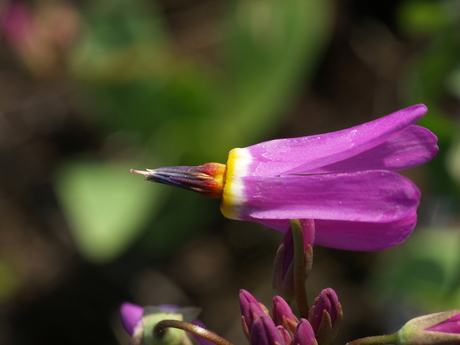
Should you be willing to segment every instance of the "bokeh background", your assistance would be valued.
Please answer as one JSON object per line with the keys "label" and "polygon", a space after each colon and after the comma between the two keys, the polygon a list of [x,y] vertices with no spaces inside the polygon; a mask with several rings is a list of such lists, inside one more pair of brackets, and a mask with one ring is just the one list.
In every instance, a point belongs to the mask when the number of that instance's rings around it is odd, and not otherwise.
{"label": "bokeh background", "polygon": [[428,127],[439,137],[441,152],[431,163],[405,172],[423,191],[418,227],[404,244],[378,253],[348,252],[316,247],[314,268],[307,285],[311,299],[328,285],[337,291],[346,315],[337,343],[344,343],[359,337],[394,332],[409,318],[432,312],[460,308],[460,257],[459,218],[460,148],[459,133],[460,95],[460,0],[411,1],[399,0],[77,0],[0,1],[0,344],[56,344],[127,344],[129,340],[120,327],[117,308],[124,300],[143,305],[171,304],[203,307],[201,317],[208,327],[236,344],[247,343],[241,332],[237,296],[242,287],[252,292],[262,303],[271,304],[271,264],[282,234],[259,225],[225,220],[219,211],[219,201],[185,191],[145,182],[141,176],[128,173],[130,168],[139,169],[226,161],[228,150],[270,139],[315,134],[351,127],[416,103],[426,103],[430,112],[419,124]]}

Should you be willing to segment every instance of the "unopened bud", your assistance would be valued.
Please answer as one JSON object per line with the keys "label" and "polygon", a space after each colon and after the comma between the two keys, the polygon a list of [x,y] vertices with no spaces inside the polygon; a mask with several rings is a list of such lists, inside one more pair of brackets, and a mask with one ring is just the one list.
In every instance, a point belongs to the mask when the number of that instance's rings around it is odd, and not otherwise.
{"label": "unopened bud", "polygon": [[242,317],[242,323],[243,331],[249,340],[250,339],[251,329],[255,321],[258,317],[269,314],[267,308],[257,301],[252,294],[247,291],[242,289],[239,295],[240,309]]}
{"label": "unopened bud", "polygon": [[273,309],[272,313],[273,315],[273,319],[276,325],[282,326],[287,330],[288,330],[291,335],[293,335],[296,329],[298,322],[298,320],[292,311],[292,310],[288,304],[284,299],[279,296],[275,296],[273,300]]}
{"label": "unopened bud", "polygon": [[262,315],[255,320],[252,326],[250,333],[251,337],[250,336],[251,345],[289,345],[285,343],[285,336],[281,337],[280,333],[277,327],[273,321],[270,317],[266,315]]}
{"label": "unopened bud", "polygon": [[309,315],[309,320],[312,326],[319,344],[322,345],[330,344],[334,339],[337,334],[340,323],[343,317],[342,307],[334,290],[330,288],[328,288],[321,291],[320,295],[315,300],[313,306],[310,310]]}
{"label": "unopened bud", "polygon": [[315,334],[311,325],[308,320],[304,319],[301,319],[298,325],[294,335],[293,344],[296,345],[317,345],[317,342],[315,338]]}
{"label": "unopened bud", "polygon": [[426,315],[411,320],[405,324],[397,334],[396,345],[453,345],[460,344],[460,309],[450,311]]}

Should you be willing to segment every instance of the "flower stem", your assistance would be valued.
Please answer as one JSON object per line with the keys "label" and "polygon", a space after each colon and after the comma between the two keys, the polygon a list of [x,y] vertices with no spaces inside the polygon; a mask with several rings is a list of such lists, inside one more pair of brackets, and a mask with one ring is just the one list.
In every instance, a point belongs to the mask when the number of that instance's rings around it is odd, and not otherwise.
{"label": "flower stem", "polygon": [[397,333],[393,333],[395,334],[386,335],[376,336],[367,337],[355,340],[347,343],[346,345],[372,345],[391,344],[395,344],[397,339]]}
{"label": "flower stem", "polygon": [[212,332],[206,329],[201,327],[184,321],[172,320],[162,320],[156,324],[153,331],[155,336],[156,337],[161,339],[165,336],[167,328],[175,328],[183,330],[192,333],[208,340],[218,345],[233,345],[232,343]]}
{"label": "flower stem", "polygon": [[309,305],[305,286],[305,282],[307,277],[306,266],[305,254],[304,249],[304,240],[300,220],[296,219],[292,219],[290,222],[291,227],[293,236],[294,248],[294,286],[296,302],[298,307],[299,313],[301,318],[308,318],[309,310]]}

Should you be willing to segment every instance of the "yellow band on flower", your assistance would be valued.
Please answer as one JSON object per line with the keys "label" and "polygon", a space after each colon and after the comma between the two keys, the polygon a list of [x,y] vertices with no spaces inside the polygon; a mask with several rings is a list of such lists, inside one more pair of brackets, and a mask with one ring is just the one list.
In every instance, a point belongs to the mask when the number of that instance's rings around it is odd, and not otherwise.
{"label": "yellow band on flower", "polygon": [[252,160],[252,157],[246,149],[236,148],[230,151],[227,162],[227,168],[221,206],[221,211],[226,218],[239,220],[240,216],[238,210],[245,202],[244,189],[242,178],[248,174],[248,168]]}

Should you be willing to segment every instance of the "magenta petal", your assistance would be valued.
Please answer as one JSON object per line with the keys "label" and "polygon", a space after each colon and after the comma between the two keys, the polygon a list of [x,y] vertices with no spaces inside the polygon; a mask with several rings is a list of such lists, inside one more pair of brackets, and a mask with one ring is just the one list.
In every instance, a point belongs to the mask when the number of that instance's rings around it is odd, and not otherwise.
{"label": "magenta petal", "polygon": [[425,163],[431,160],[436,154],[438,150],[437,139],[435,135],[425,128],[417,126],[409,126],[409,127],[390,138],[389,140],[368,150],[339,162],[324,166],[308,171],[309,174],[318,173],[370,170],[375,170],[380,169],[385,170],[396,171],[411,168]]}
{"label": "magenta petal", "polygon": [[418,121],[426,113],[427,109],[422,103],[401,110],[370,122],[347,129],[335,132],[311,136],[295,138],[273,140],[254,145],[246,148],[252,159],[247,171],[250,176],[274,176],[284,174],[304,173],[317,168],[350,158],[383,143],[399,132]]}
{"label": "magenta petal", "polygon": [[426,331],[440,332],[445,333],[449,333],[460,334],[460,315],[456,315],[434,326],[427,328]]}
{"label": "magenta petal", "polygon": [[315,244],[328,247],[346,250],[373,251],[386,249],[402,243],[412,232],[415,227],[417,219],[416,212],[415,211],[402,219],[387,223],[353,222],[349,222],[330,220],[320,220],[316,221],[317,233]]}
{"label": "magenta petal", "polygon": [[227,205],[225,206],[233,209],[241,220],[249,220],[262,222],[266,219],[313,219],[317,220],[326,219],[384,223],[403,218],[414,211],[419,203],[420,193],[416,186],[407,178],[392,172],[375,170],[371,171],[305,176],[287,176],[262,178],[254,177],[246,177],[242,179],[244,183],[244,200],[237,201],[241,204]]}
{"label": "magenta petal", "polygon": [[[344,250],[365,251],[374,251],[386,249],[402,243],[412,232],[415,227],[417,219],[415,211],[402,219],[386,223],[356,222],[329,220],[315,220],[316,232],[315,244],[317,245]],[[286,231],[289,226],[289,220],[263,220],[262,224],[280,231]]]}
{"label": "magenta petal", "polygon": [[121,304],[120,311],[120,317],[122,325],[125,331],[131,336],[133,335],[135,327],[142,317],[144,308],[140,306],[130,303],[125,303]]}

